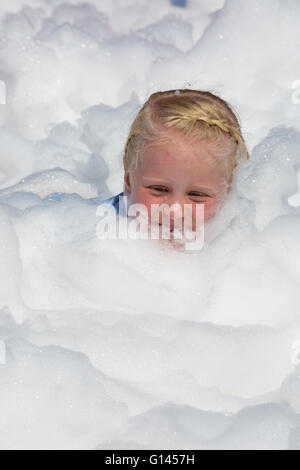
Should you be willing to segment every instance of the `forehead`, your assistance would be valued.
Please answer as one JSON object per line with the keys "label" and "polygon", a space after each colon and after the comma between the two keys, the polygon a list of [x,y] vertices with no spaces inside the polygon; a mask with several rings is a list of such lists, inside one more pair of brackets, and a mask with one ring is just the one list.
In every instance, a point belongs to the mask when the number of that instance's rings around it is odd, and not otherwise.
{"label": "forehead", "polygon": [[197,140],[176,134],[173,134],[172,138],[165,141],[156,143],[147,147],[141,160],[139,167],[139,172],[141,176],[149,175],[166,178],[169,180],[188,179],[198,183],[208,178],[211,180],[218,180],[224,176],[223,168],[219,161],[217,154],[217,149],[215,143],[210,139]]}

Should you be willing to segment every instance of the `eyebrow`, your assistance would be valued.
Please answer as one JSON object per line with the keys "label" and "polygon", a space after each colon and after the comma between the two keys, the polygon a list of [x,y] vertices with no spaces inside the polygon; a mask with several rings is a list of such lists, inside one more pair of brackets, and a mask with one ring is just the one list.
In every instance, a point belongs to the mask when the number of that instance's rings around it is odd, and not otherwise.
{"label": "eyebrow", "polygon": [[[154,182],[159,182],[163,184],[167,184],[169,183],[165,180],[159,178],[153,177],[148,177],[150,178],[144,177],[142,177],[143,180],[147,182],[148,181],[153,183],[154,184],[156,183]],[[190,190],[192,191],[197,192],[205,191],[209,192],[213,194],[218,193],[212,188],[207,187],[200,185],[199,185],[197,189]]]}

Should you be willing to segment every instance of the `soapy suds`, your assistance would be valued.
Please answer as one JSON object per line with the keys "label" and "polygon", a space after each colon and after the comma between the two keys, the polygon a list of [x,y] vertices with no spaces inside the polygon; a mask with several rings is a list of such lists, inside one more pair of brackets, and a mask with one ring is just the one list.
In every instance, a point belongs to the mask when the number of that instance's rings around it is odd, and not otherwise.
{"label": "soapy suds", "polygon": [[[64,1],[16,0],[1,8],[0,43],[0,79],[6,83],[6,102],[0,109],[0,449],[300,449],[300,263],[300,199],[299,195],[300,141],[299,105],[296,84],[300,77],[298,56],[300,45],[298,0],[264,0],[253,2],[234,0],[172,2],[168,0]],[[89,200],[97,196],[104,199],[123,190],[122,151],[132,119],[149,94],[160,89],[207,88],[231,102],[238,109],[251,157],[238,174],[232,191],[217,218],[207,228],[207,242],[201,251],[184,252],[144,240],[98,240],[96,206]]]}

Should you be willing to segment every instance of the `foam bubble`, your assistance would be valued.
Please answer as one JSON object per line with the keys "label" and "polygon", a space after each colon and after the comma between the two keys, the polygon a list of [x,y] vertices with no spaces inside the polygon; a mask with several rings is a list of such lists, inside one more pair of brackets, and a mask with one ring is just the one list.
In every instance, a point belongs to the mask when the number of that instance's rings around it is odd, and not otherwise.
{"label": "foam bubble", "polygon": [[[185,7],[169,0],[97,2],[32,0],[18,12],[23,2],[11,2],[9,15],[1,17],[1,74],[7,85],[7,104],[1,108],[0,151],[0,344],[6,360],[0,360],[0,446],[4,449],[185,449],[299,449],[299,349],[300,333],[299,262],[299,132],[295,82],[299,77],[298,55],[299,45],[298,24],[299,2],[289,0],[287,5],[271,0],[259,4],[232,0],[188,1]],[[122,191],[123,183],[122,153],[131,122],[151,91],[186,88],[207,89],[219,93],[239,110],[251,156],[239,169],[228,197],[215,217],[205,225],[205,243],[201,250],[181,250],[173,244],[144,239],[98,239],[97,195],[101,200]]]}

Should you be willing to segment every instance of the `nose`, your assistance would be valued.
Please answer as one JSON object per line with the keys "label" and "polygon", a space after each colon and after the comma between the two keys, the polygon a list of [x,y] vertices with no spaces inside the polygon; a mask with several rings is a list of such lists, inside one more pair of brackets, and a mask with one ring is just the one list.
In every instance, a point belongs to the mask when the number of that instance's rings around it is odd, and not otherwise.
{"label": "nose", "polygon": [[168,202],[169,208],[165,207],[164,206],[162,211],[164,214],[168,214],[170,210],[170,219],[173,220],[183,216],[183,207],[179,202],[175,202],[175,203],[170,202],[169,204]]}
{"label": "nose", "polygon": [[169,221],[168,217],[170,217],[170,227],[173,229],[175,225],[181,227],[183,226],[184,214],[184,203],[178,200],[179,199],[175,200],[170,199],[170,200],[166,202],[167,206],[162,205],[161,214],[161,218],[160,222],[162,223],[163,221],[163,217],[166,217],[165,221]]}

